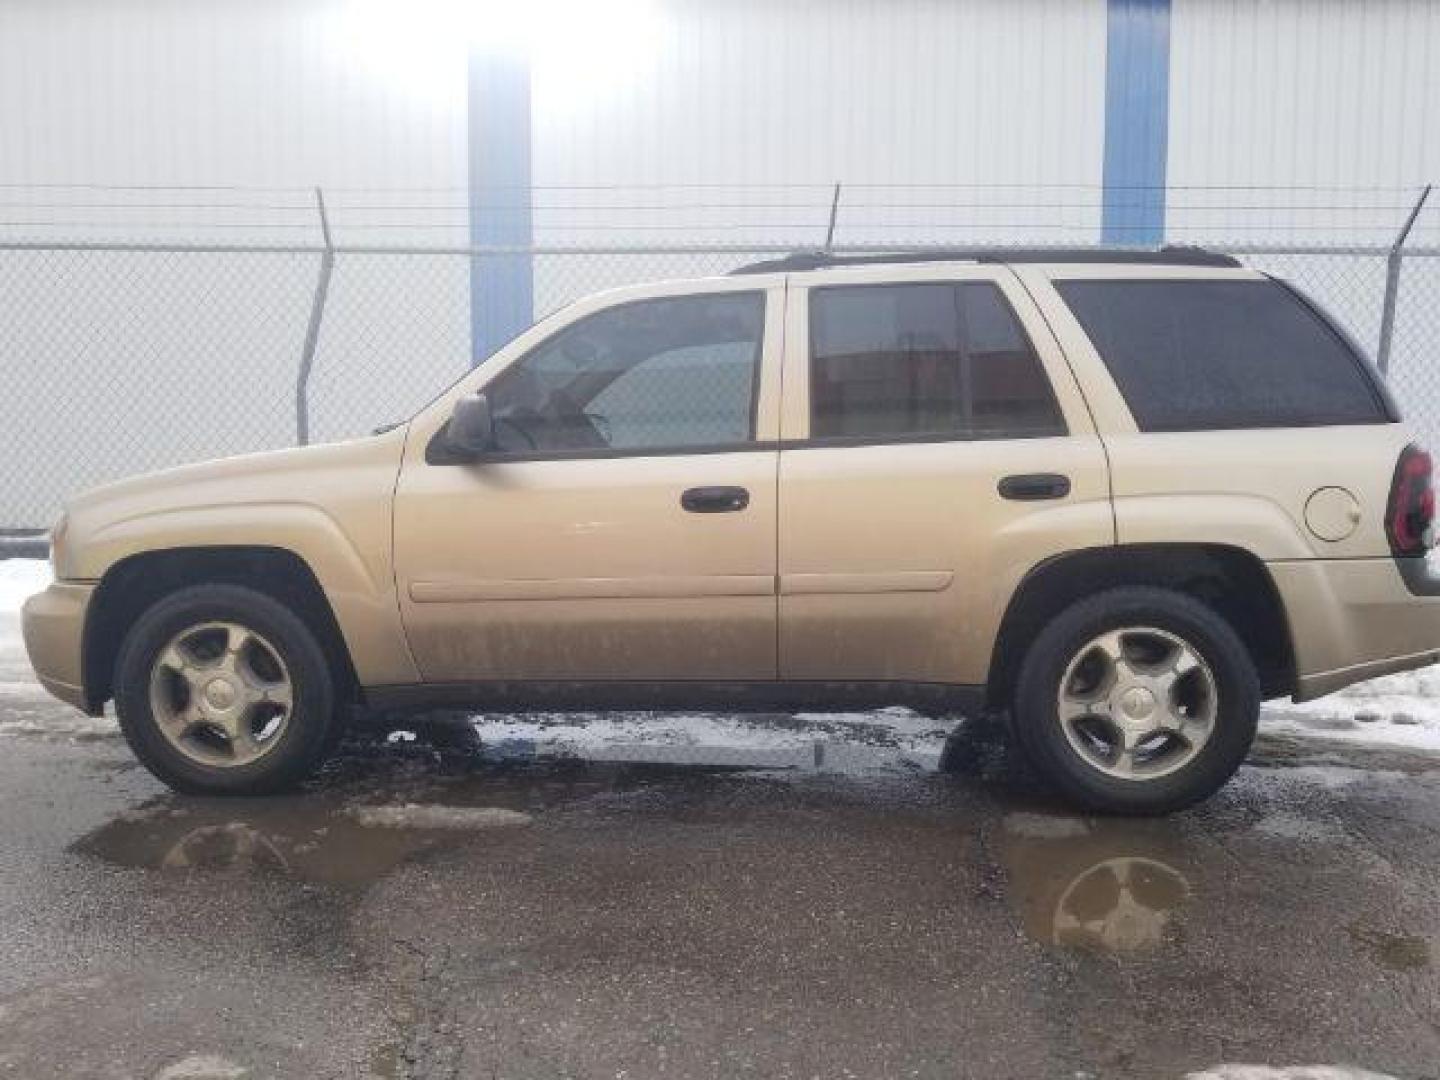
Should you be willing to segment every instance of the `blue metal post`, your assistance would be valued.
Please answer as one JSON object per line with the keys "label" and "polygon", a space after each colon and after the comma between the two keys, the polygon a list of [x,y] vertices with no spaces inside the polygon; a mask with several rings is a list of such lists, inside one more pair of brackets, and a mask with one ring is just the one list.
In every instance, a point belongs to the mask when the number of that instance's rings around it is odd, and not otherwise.
{"label": "blue metal post", "polygon": [[[531,117],[530,72],[528,60],[518,51],[476,45],[470,55],[468,85],[468,157],[470,208],[470,238],[472,246],[526,248],[532,244]],[[525,252],[498,256],[474,256],[471,265],[471,362],[477,364],[533,322],[532,256]]]}
{"label": "blue metal post", "polygon": [[1163,243],[1165,230],[1165,199],[1169,104],[1170,0],[1108,0],[1105,121],[1103,177],[1102,240],[1107,243],[1150,246]]}

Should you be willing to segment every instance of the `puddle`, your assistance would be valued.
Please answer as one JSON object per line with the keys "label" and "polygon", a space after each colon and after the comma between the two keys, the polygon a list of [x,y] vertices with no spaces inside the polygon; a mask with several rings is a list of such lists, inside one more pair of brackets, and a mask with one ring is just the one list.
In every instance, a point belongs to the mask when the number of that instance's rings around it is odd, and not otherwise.
{"label": "puddle", "polygon": [[[550,807],[672,781],[690,787],[715,777],[936,772],[944,742],[886,739],[866,730],[866,742],[818,736],[824,731],[797,717],[772,728],[772,745],[626,740],[620,736],[646,731],[639,716],[598,715],[532,724],[532,730],[479,740],[469,718],[441,716],[350,743],[307,792],[293,796],[246,799],[210,799],[162,796],[116,818],[74,843],[74,851],[115,864],[164,872],[276,874],[322,884],[361,886],[374,882],[417,854],[525,827]],[[722,723],[765,728],[752,719],[706,716],[697,731],[710,734]],[[675,736],[684,717],[660,717],[661,733]],[[602,725],[605,738],[575,738],[593,721]]]}
{"label": "puddle", "polygon": [[205,799],[166,795],[120,815],[71,845],[76,852],[117,865],[167,872],[278,874],[320,884],[360,886],[372,883],[417,854],[523,824],[550,806],[655,782],[661,775],[643,766],[590,766],[569,760],[518,766],[487,762],[461,775],[439,773],[415,761],[389,754],[378,761],[344,762],[326,786],[291,796],[235,799]]}
{"label": "puddle", "polygon": [[1428,967],[1431,963],[1429,944],[1425,939],[1419,936],[1364,927],[1356,922],[1345,927],[1348,934],[1380,966],[1390,970],[1401,971],[1416,970]]}
{"label": "puddle", "polygon": [[1387,779],[1421,775],[1440,770],[1440,756],[1404,746],[1369,745],[1314,736],[1298,736],[1272,729],[1261,728],[1246,764],[1283,776],[1341,784],[1364,779],[1367,775]]}
{"label": "puddle", "polygon": [[73,851],[117,865],[163,872],[247,875],[275,874],[328,885],[367,885],[379,879],[405,859],[436,844],[435,836],[420,832],[369,829],[325,803],[302,796],[292,800],[258,800],[223,804],[162,798],[110,822],[74,843]]}
{"label": "puddle", "polygon": [[73,851],[117,865],[167,872],[278,874],[320,884],[359,886],[377,881],[400,863],[420,853],[528,825],[550,807],[666,783],[689,786],[747,771],[860,772],[889,767],[926,768],[894,750],[864,747],[754,749],[685,745],[606,744],[586,754],[546,755],[532,745],[504,745],[440,754],[425,744],[402,742],[374,745],[341,756],[308,791],[292,796],[234,799],[162,796],[118,816],[74,843]]}
{"label": "puddle", "polygon": [[1036,941],[1055,948],[1128,954],[1157,950],[1176,937],[1193,890],[1179,866],[1186,864],[1172,829],[1153,823],[1014,811],[1001,821],[1000,858],[1007,871],[1011,895],[1026,934]]}

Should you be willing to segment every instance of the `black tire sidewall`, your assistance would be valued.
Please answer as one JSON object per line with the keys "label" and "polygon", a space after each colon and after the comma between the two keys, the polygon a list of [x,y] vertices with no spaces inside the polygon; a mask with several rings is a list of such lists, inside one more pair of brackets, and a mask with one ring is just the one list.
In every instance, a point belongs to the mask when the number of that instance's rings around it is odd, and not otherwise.
{"label": "black tire sidewall", "polygon": [[[1217,612],[1191,597],[1162,589],[1137,587],[1110,590],[1074,604],[1049,623],[1037,637],[1023,661],[1014,698],[1012,721],[1017,742],[1037,771],[1068,798],[1093,811],[1126,814],[1160,814],[1184,808],[1212,795],[1234,774],[1250,749],[1255,733],[1260,703],[1260,686],[1254,664],[1238,635]],[[1218,695],[1216,729],[1198,755],[1182,769],[1152,780],[1129,781],[1109,776],[1085,762],[1067,741],[1058,719],[1057,693],[1066,668],[1079,650],[1098,635],[1127,626],[1149,626],[1175,634],[1197,650],[1215,677]]]}
{"label": "black tire sidewall", "polygon": [[[176,791],[198,794],[264,794],[291,788],[315,770],[331,745],[335,725],[333,681],[323,651],[305,623],[282,603],[263,593],[237,585],[202,585],[184,589],[157,602],[137,619],[121,644],[115,668],[115,704],[120,726],[133,752],[150,771]],[[181,631],[209,620],[241,623],[264,637],[281,655],[292,680],[293,714],[277,745],[260,759],[244,766],[208,766],[187,757],[167,740],[155,721],[149,698],[150,675],[159,652]]]}

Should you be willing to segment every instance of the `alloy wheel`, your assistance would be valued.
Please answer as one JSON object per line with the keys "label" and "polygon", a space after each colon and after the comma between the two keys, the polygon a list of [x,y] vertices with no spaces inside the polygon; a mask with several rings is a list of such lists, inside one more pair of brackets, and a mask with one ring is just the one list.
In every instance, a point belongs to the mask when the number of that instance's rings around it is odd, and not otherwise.
{"label": "alloy wheel", "polygon": [[1091,640],[1072,657],[1059,684],[1057,715],[1068,743],[1087,764],[1111,777],[1136,781],[1149,780],[1175,772],[1192,762],[1214,733],[1218,702],[1217,681],[1206,661],[1192,645],[1172,633],[1152,627],[1129,627],[1109,631]]}
{"label": "alloy wheel", "polygon": [[274,646],[254,630],[234,622],[206,622],[181,631],[159,652],[152,669],[149,690],[151,708],[156,724],[168,742],[192,761],[211,767],[231,767],[252,764],[277,747],[294,714],[294,687],[288,668]]}

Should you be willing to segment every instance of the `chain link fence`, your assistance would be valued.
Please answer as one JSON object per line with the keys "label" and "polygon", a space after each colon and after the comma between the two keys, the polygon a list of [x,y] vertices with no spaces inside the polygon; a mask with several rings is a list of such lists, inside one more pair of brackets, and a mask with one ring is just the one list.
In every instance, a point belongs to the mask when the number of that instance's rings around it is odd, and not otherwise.
{"label": "chain link fence", "polygon": [[[47,527],[69,494],[118,477],[200,459],[294,445],[307,427],[309,442],[347,438],[408,416],[465,371],[471,360],[471,281],[476,260],[516,257],[513,251],[454,248],[327,246],[310,242],[269,246],[0,241],[0,295],[6,297],[0,327],[0,530]],[[1397,259],[1394,246],[1210,245],[1300,286],[1334,314],[1372,356],[1388,354],[1389,378],[1412,425],[1433,444],[1440,443],[1440,248],[1415,246]],[[652,280],[720,274],[800,245],[755,243],[740,246],[548,247],[528,251],[536,317],[597,289]],[[1393,292],[1393,317],[1386,328],[1387,290]]]}

